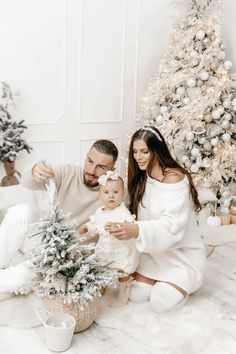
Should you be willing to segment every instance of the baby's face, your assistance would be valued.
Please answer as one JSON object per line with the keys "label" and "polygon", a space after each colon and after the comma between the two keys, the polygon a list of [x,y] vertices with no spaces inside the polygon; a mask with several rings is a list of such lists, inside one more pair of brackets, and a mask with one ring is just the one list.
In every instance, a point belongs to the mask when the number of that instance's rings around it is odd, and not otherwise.
{"label": "baby's face", "polygon": [[123,199],[124,194],[123,185],[121,181],[119,180],[108,180],[105,186],[101,186],[100,189],[100,198],[104,204],[107,209],[113,209],[119,206],[121,203]]}

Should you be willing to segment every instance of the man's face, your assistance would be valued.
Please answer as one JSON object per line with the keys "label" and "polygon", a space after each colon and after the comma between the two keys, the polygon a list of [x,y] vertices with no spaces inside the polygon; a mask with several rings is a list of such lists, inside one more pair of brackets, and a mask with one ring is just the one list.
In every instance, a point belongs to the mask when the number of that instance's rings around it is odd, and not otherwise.
{"label": "man's face", "polygon": [[114,163],[113,156],[109,155],[99,152],[93,147],[88,153],[85,161],[83,173],[84,180],[84,184],[89,187],[94,187],[98,185],[98,178],[102,175],[104,175],[107,171],[115,169],[114,168]]}

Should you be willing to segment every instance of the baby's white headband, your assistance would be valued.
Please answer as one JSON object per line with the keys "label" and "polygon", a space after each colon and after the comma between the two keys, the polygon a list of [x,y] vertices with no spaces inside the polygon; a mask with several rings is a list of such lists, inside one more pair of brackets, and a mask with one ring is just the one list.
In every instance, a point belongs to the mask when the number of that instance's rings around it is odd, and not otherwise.
{"label": "baby's white headband", "polygon": [[151,127],[142,127],[141,130],[148,131],[155,135],[156,136],[158,140],[163,141],[162,137],[160,135],[156,130]]}
{"label": "baby's white headband", "polygon": [[99,185],[104,186],[105,186],[107,182],[109,179],[114,180],[118,180],[119,178],[118,174],[114,171],[107,171],[105,175],[100,176],[98,179]]}

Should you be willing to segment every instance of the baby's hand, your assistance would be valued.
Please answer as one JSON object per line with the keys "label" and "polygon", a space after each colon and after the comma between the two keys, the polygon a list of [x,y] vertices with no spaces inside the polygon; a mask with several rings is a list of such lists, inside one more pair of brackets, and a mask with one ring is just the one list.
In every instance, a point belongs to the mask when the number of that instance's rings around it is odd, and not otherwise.
{"label": "baby's hand", "polygon": [[79,232],[80,234],[84,234],[88,232],[88,228],[86,224],[82,225],[79,227]]}
{"label": "baby's hand", "polygon": [[120,228],[120,227],[119,223],[111,222],[107,222],[104,226],[105,231],[109,231],[108,232],[113,229],[116,228]]}

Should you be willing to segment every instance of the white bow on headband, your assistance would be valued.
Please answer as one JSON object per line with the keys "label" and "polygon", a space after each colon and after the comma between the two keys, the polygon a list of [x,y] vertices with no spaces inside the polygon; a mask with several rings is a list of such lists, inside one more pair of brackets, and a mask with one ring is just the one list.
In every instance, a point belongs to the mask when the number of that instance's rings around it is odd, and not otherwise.
{"label": "white bow on headband", "polygon": [[100,176],[98,179],[99,184],[103,186],[105,186],[107,182],[109,179],[114,180],[118,180],[119,176],[118,175],[115,171],[107,171],[105,175]]}

